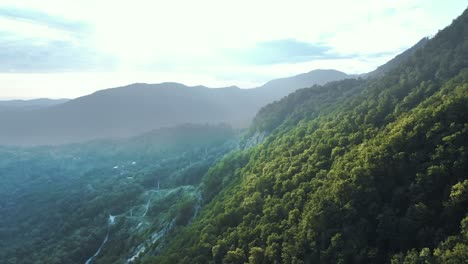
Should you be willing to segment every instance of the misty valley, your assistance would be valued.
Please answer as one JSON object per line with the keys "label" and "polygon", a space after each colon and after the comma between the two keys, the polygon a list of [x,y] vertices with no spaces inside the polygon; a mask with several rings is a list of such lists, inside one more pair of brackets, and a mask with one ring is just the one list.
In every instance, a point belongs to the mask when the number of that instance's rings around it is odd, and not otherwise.
{"label": "misty valley", "polygon": [[4,147],[0,148],[2,181],[1,190],[1,216],[1,224],[0,235],[2,239],[0,258],[10,263],[87,263],[101,262],[108,263],[122,262],[131,263],[144,253],[158,252],[158,246],[163,243],[165,234],[175,227],[188,224],[198,213],[202,200],[202,177],[212,165],[229,152],[239,147],[236,132],[226,126],[204,126],[186,125],[181,127],[159,130],[131,139],[108,141],[97,141],[74,145],[26,148]]}

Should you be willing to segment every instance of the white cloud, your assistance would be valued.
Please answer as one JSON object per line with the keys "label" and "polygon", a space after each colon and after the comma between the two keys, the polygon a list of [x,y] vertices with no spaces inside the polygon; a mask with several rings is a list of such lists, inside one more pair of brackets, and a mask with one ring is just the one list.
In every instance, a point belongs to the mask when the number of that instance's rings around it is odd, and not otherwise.
{"label": "white cloud", "polygon": [[16,34],[16,38],[34,38],[46,40],[62,40],[73,41],[74,39],[69,36],[66,32],[52,28],[42,25],[34,24],[29,22],[23,21],[14,20],[6,18],[0,17],[1,31],[8,32],[15,32],[15,35],[9,35],[13,38]]}

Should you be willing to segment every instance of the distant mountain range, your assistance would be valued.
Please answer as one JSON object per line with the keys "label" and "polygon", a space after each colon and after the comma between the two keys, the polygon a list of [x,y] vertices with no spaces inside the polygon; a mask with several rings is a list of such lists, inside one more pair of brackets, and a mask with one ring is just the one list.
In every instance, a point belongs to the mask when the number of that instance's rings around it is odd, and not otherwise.
{"label": "distant mountain range", "polygon": [[[247,127],[254,116],[260,108],[284,96],[297,89],[344,79],[349,77],[345,73],[333,70],[317,70],[287,78],[271,81],[260,87],[252,89],[241,89],[237,87],[211,88],[200,86],[189,87],[179,83],[169,83],[151,84],[137,83],[122,87],[103,90],[72,100],[63,102],[53,101],[46,107],[31,107],[35,105],[33,101],[22,101],[23,106],[20,111],[0,111],[0,122],[2,126],[0,133],[0,145],[30,145],[59,144],[84,141],[101,138],[116,138],[137,135],[154,129],[189,123],[225,123],[238,128]],[[22,103],[9,101],[2,104],[18,105]],[[24,111],[28,104],[30,111]]]}
{"label": "distant mountain range", "polygon": [[356,77],[353,75],[349,75],[343,72],[331,69],[319,69],[289,77],[282,78],[269,81],[263,85],[257,88],[253,89],[253,93],[256,93],[267,101],[272,102],[281,98],[297,90],[297,89],[310,87],[314,85],[323,85],[329,82],[342,80]]}
{"label": "distant mountain range", "polygon": [[335,70],[316,70],[290,77],[272,80],[259,87],[251,89],[241,89],[234,86],[214,89],[203,86],[189,86],[172,82],[156,84],[137,83],[126,86],[97,91],[92,94],[71,100],[63,99],[59,100],[41,99],[25,101],[0,101],[0,122],[2,126],[0,133],[0,145],[42,145],[71,143],[103,138],[117,138],[133,136],[155,129],[189,123],[196,124],[211,124],[224,123],[237,128],[243,128],[248,126],[257,112],[263,107],[299,89],[352,78],[365,78],[379,76],[393,69],[423,46],[429,39],[424,38],[414,46],[372,72],[360,75],[351,75]]}

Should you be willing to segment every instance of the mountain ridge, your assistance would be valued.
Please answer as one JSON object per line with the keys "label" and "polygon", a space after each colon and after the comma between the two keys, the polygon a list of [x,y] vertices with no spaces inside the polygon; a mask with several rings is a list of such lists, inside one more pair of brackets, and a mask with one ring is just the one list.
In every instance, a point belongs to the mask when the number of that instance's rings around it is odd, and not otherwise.
{"label": "mountain ridge", "polygon": [[64,103],[72,99],[67,99],[63,98],[61,99],[39,98],[36,99],[32,99],[26,100],[22,99],[8,100],[0,100],[0,111],[18,111],[35,110],[60,104]]}
{"label": "mountain ridge", "polygon": [[429,40],[429,38],[428,37],[424,37],[415,44],[408,49],[401,53],[396,56],[385,64],[378,67],[373,71],[360,75],[361,76],[365,78],[368,78],[379,77],[395,68],[401,63],[407,59],[411,56],[416,52],[425,46]]}
{"label": "mountain ridge", "polygon": [[[130,137],[156,128],[190,123],[227,123],[237,128],[247,127],[255,114],[261,107],[288,94],[292,90],[302,88],[303,83],[283,84],[284,89],[277,85],[274,89],[264,85],[262,88],[244,89],[233,86],[218,88],[210,88],[201,85],[189,86],[174,82],[166,82],[157,84],[136,83],[124,86],[100,90],[82,97],[35,111],[12,113],[0,113],[0,122],[4,123],[6,128],[0,132],[0,144],[18,145],[30,145],[59,144],[77,142],[109,137]],[[337,78],[332,74],[323,78],[319,82],[332,81]],[[312,71],[317,77],[328,70]],[[296,80],[292,76],[289,80]]]}

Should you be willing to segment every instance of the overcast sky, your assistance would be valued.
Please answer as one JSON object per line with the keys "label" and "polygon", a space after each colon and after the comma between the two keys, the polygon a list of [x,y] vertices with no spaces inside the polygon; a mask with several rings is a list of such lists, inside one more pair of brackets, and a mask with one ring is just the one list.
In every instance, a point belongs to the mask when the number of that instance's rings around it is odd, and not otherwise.
{"label": "overcast sky", "polygon": [[74,98],[102,89],[138,82],[153,83],[171,81],[192,85],[200,84],[213,87],[237,85],[243,88],[250,88],[272,79],[307,72],[314,69],[335,69],[350,73],[364,73],[372,70],[411,46],[425,36],[432,36],[462,13],[467,6],[466,0],[360,0],[353,1],[333,0],[312,1],[239,0],[233,1],[211,0],[184,1],[178,0],[163,1],[47,0],[0,0],[0,99],[49,97],[54,98]]}

